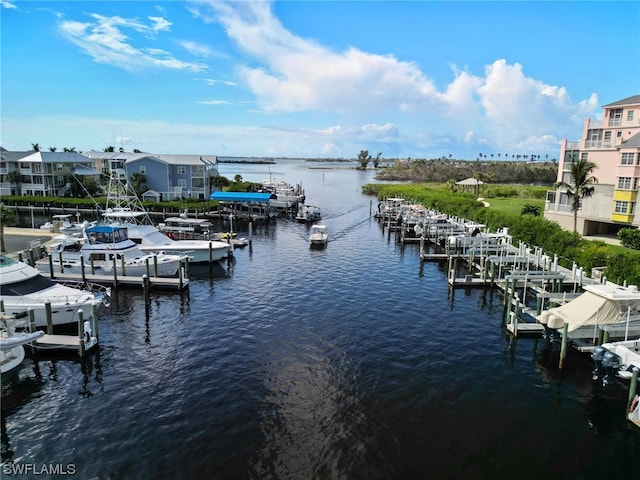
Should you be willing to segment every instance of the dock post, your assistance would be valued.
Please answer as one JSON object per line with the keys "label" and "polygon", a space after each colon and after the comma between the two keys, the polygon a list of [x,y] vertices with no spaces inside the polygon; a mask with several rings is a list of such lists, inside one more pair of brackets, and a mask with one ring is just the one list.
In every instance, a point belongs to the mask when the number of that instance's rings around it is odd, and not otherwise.
{"label": "dock post", "polygon": [[157,255],[154,255],[154,276],[156,277],[158,276],[158,272]]}
{"label": "dock post", "polygon": [[35,331],[35,313],[32,307],[28,307],[29,325],[29,331],[30,333]]}
{"label": "dock post", "polygon": [[30,248],[29,251],[29,261],[31,266],[34,267],[35,267],[35,261],[33,248]]}
{"label": "dock post", "polygon": [[83,312],[80,308],[77,313],[78,313],[78,330],[79,350],[80,357],[84,357],[85,352],[84,333],[84,323]]}
{"label": "dock post", "polygon": [[90,259],[91,274],[94,275],[95,275],[95,269],[94,260],[92,256]]}
{"label": "dock post", "polygon": [[636,393],[638,374],[639,370],[636,368],[634,368],[632,374],[632,379],[631,377],[629,388],[629,392],[626,411],[628,412]]}
{"label": "dock post", "polygon": [[62,274],[64,273],[63,260],[62,252],[60,250],[59,254],[60,272]]}
{"label": "dock post", "polygon": [[92,326],[94,335],[96,339],[97,342],[99,338],[98,321],[98,316],[97,309],[98,311],[98,306],[94,304],[92,307],[92,314],[91,312],[92,320]]}
{"label": "dock post", "polygon": [[147,277],[151,276],[150,275],[150,266],[148,256],[146,259],[145,257],[146,273]]}
{"label": "dock post", "polygon": [[117,280],[117,264],[115,254],[113,257],[113,279],[114,285],[116,288],[118,283]]}
{"label": "dock post", "polygon": [[49,300],[46,300],[44,304],[45,308],[46,321],[47,327],[47,333],[49,334],[53,334],[53,330],[52,311],[51,304]]}
{"label": "dock post", "polygon": [[144,294],[145,304],[146,306],[149,302],[150,296],[149,292],[150,290],[150,285],[149,276],[147,275],[143,275],[142,279],[143,283],[143,290]]}
{"label": "dock post", "polygon": [[180,265],[179,270],[179,287],[181,291],[183,288],[183,270],[182,265]]}
{"label": "dock post", "polygon": [[563,334],[561,343],[561,347],[559,363],[559,368],[562,369],[564,365],[564,359],[565,361],[568,339],[568,323],[564,323],[563,330]]}
{"label": "dock post", "polygon": [[49,266],[50,270],[50,278],[53,279],[55,278],[54,271],[52,255],[50,252],[48,255]]}
{"label": "dock post", "polygon": [[251,249],[252,243],[252,237],[253,223],[251,222],[249,222],[249,227],[248,225],[249,230],[249,234],[248,232],[249,238],[249,245]]}
{"label": "dock post", "polygon": [[81,254],[80,258],[81,268],[81,273],[83,282],[86,282],[85,268],[84,259],[84,258]]}
{"label": "dock post", "polygon": [[122,255],[121,258],[122,276],[126,276],[125,261],[124,255]]}

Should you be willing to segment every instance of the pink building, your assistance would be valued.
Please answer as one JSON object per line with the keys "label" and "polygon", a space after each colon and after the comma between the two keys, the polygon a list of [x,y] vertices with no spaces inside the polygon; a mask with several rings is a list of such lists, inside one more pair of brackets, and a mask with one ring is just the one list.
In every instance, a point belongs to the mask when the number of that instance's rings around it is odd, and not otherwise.
{"label": "pink building", "polygon": [[[603,106],[603,121],[585,120],[581,140],[577,141],[562,140],[558,176],[557,180],[572,183],[570,172],[571,163],[583,157],[597,166],[592,175],[598,180],[593,197],[583,199],[578,213],[577,232],[583,235],[607,235],[614,234],[622,227],[640,228],[640,217],[637,213],[638,188],[640,181],[640,95],[635,95]],[[547,192],[544,217],[557,222],[565,229],[572,230],[574,216],[570,200],[563,189]]]}

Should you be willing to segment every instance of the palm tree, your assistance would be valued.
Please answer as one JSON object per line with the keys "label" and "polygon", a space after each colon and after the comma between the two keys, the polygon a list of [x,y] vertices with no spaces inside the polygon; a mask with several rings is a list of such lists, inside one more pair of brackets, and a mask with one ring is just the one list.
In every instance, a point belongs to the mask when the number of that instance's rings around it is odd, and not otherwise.
{"label": "palm tree", "polygon": [[40,151],[40,147],[38,143],[32,143],[32,149],[34,152],[38,152]]}
{"label": "palm tree", "polygon": [[596,165],[585,158],[582,158],[577,161],[571,163],[570,171],[571,183],[563,182],[565,181],[558,182],[553,186],[556,188],[565,188],[567,196],[572,200],[572,210],[574,214],[574,226],[573,231],[577,232],[577,219],[578,211],[581,205],[582,198],[589,197],[593,195],[595,189],[594,185],[598,180],[592,175],[592,171],[596,168]]}
{"label": "palm tree", "polygon": [[[19,189],[19,185],[20,185],[22,180],[22,176],[19,172],[18,170],[13,170],[9,172],[8,172],[6,176],[6,180],[11,184],[13,184],[16,186],[15,195],[20,195]],[[13,196],[14,192],[12,189],[12,194]]]}
{"label": "palm tree", "polygon": [[371,155],[369,154],[368,150],[361,150],[358,155],[357,160],[358,164],[359,165],[355,168],[363,170],[366,169],[369,163],[372,159]]}
{"label": "palm tree", "polygon": [[5,246],[4,233],[5,226],[7,223],[11,223],[16,221],[16,217],[14,212],[8,209],[0,202],[0,252],[5,252],[6,250]]}

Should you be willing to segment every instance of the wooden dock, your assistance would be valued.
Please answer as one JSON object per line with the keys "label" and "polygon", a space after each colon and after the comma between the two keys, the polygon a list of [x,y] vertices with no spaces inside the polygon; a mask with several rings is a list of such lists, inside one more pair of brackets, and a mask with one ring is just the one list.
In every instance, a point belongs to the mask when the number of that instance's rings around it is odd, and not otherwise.
{"label": "wooden dock", "polygon": [[81,282],[88,282],[115,287],[123,285],[145,288],[145,279],[148,279],[148,287],[153,288],[175,288],[181,290],[188,288],[189,284],[189,279],[176,277],[133,276],[125,275],[127,276],[109,277],[102,275],[86,274],[82,275],[67,273],[55,273],[49,276],[53,281],[60,282],[76,281]]}
{"label": "wooden dock", "polygon": [[76,335],[46,334],[35,340],[34,345],[35,349],[45,351],[68,352],[66,353],[76,352],[81,356],[91,353],[98,345],[98,340],[93,336],[89,342],[82,340]]}

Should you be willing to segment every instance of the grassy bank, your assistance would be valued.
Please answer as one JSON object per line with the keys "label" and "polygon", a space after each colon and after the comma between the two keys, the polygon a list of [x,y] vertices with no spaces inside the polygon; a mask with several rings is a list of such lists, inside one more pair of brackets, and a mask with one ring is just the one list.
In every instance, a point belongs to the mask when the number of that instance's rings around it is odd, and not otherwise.
{"label": "grassy bank", "polygon": [[520,191],[516,197],[491,197],[486,199],[490,205],[487,209],[476,197],[476,192],[462,191],[452,191],[445,185],[421,183],[423,184],[368,184],[363,187],[363,192],[377,196],[379,200],[391,197],[400,197],[410,200],[441,212],[485,224],[493,231],[506,226],[516,241],[520,241],[532,246],[540,247],[549,254],[557,254],[564,267],[571,268],[574,261],[589,275],[593,267],[605,267],[605,276],[616,283],[640,284],[640,252],[622,247],[609,245],[602,241],[586,240],[576,233],[564,230],[556,223],[539,216],[521,213],[516,205],[517,202],[539,204],[540,200],[537,193],[528,198],[518,186],[511,186],[510,190]]}

